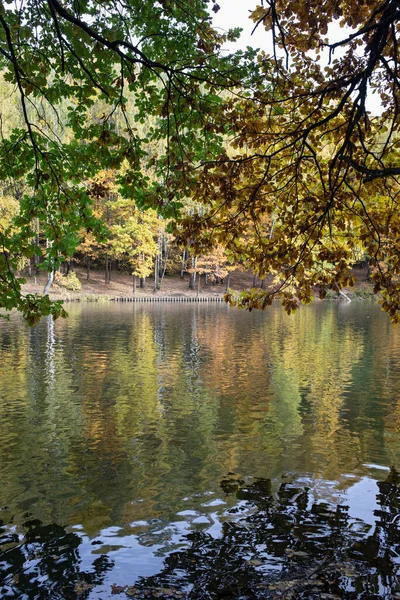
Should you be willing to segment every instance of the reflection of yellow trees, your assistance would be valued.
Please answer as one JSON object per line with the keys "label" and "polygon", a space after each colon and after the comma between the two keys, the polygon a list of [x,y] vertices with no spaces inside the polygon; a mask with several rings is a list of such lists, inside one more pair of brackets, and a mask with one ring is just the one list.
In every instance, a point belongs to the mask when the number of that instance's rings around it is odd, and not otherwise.
{"label": "reflection of yellow trees", "polygon": [[[345,320],[341,323],[335,307],[326,310],[316,305],[288,318],[278,307],[263,315],[252,315],[225,310],[215,314],[192,307],[182,307],[170,315],[162,308],[135,307],[135,318],[127,325],[125,334],[103,355],[86,351],[84,364],[96,363],[97,368],[83,384],[87,442],[100,463],[107,460],[107,452],[113,455],[119,469],[125,464],[122,498],[141,496],[143,503],[126,502],[123,509],[124,520],[135,521],[146,511],[157,516],[160,510],[158,499],[165,498],[166,487],[176,489],[177,498],[214,474],[216,479],[228,471],[276,474],[286,470],[315,471],[331,478],[338,478],[343,471],[352,471],[357,460],[369,456],[368,446],[375,433],[358,427],[356,421],[364,409],[359,405],[351,428],[346,418],[347,393],[359,370],[359,359],[367,353],[362,332]],[[382,359],[377,356],[376,364],[382,369]],[[107,391],[109,381],[112,393]]]}
{"label": "reflection of yellow trees", "polygon": [[235,324],[234,314],[228,312],[223,318],[211,319],[204,319],[197,328],[197,337],[199,342],[208,354],[208,364],[202,375],[206,384],[212,389],[217,390],[220,394],[237,402],[238,413],[240,417],[240,404],[246,405],[245,414],[255,406],[262,404],[268,406],[268,395],[270,354],[268,345],[264,344],[262,338],[262,332],[252,326],[253,320],[251,315],[242,313],[240,321]]}
{"label": "reflection of yellow trees", "polygon": [[225,471],[239,471],[244,458],[254,473],[258,468],[254,463],[257,459],[253,449],[260,447],[262,433],[260,426],[265,415],[269,411],[270,385],[270,359],[269,348],[262,340],[262,330],[254,326],[253,314],[241,313],[239,320],[235,312],[228,310],[218,318],[204,318],[199,321],[197,328],[197,338],[207,356],[207,365],[202,374],[204,382],[213,394],[217,409],[218,425],[216,432],[217,436],[218,453],[225,465]]}
{"label": "reflection of yellow trees", "polygon": [[82,524],[91,535],[112,522],[129,523],[180,510],[182,497],[217,488],[220,478],[231,470],[241,475],[276,476],[288,471],[319,474],[337,481],[342,473],[353,472],[358,460],[370,462],[385,449],[396,466],[399,458],[400,394],[398,390],[400,335],[378,312],[370,321],[341,318],[340,308],[316,305],[302,309],[290,318],[277,306],[264,313],[250,314],[221,307],[178,306],[72,307],[69,320],[53,323],[48,319],[29,332],[11,324],[3,337],[0,374],[5,402],[0,402],[0,461],[5,464],[9,453],[16,469],[7,468],[3,484],[4,493],[22,504],[36,499],[39,514],[55,521],[67,513],[69,522]]}
{"label": "reflection of yellow trees", "polygon": [[69,390],[72,384],[73,377],[66,363],[64,352],[59,352],[53,322],[50,318],[42,321],[39,326],[29,330],[14,322],[10,331],[6,324],[0,333],[3,341],[11,334],[12,343],[9,354],[4,346],[0,368],[1,392],[4,397],[0,403],[0,464],[2,468],[11,470],[2,472],[2,493],[15,501],[19,511],[24,512],[34,504],[36,516],[45,521],[57,521],[65,512],[58,499],[71,493],[71,482],[66,481],[64,468],[69,449],[69,432],[78,433],[81,420],[80,406],[71,401]]}
{"label": "reflection of yellow trees", "polygon": [[158,420],[161,409],[157,396],[158,388],[157,357],[157,350],[154,338],[154,327],[149,314],[142,312],[132,325],[129,332],[129,348],[120,346],[112,353],[111,366],[114,373],[118,376],[119,387],[115,400],[116,420],[119,435],[124,435],[136,436],[146,429],[151,421]]}
{"label": "reflection of yellow trees", "polygon": [[238,469],[239,457],[251,449],[260,448],[268,458],[269,466],[277,471],[287,469],[287,464],[310,467],[333,476],[340,474],[343,463],[351,467],[360,454],[360,438],[350,432],[343,419],[345,395],[353,379],[354,369],[365,351],[362,333],[355,331],[350,321],[340,327],[336,310],[321,310],[319,304],[289,318],[278,308],[273,308],[263,317],[253,317],[247,314],[235,322],[228,316],[223,319],[205,321],[198,329],[198,339],[209,355],[204,377],[205,383],[218,394],[219,410],[227,413],[224,423],[232,421],[231,435],[225,439],[224,455],[230,458],[230,470]]}
{"label": "reflection of yellow trees", "polygon": [[17,498],[22,492],[22,488],[13,476],[14,468],[10,459],[16,455],[22,461],[25,450],[20,447],[22,435],[28,420],[33,417],[30,400],[26,392],[27,382],[28,349],[26,341],[27,332],[22,330],[17,319],[13,318],[10,323],[2,322],[0,342],[0,380],[1,384],[0,391],[0,465],[2,473],[1,482],[2,494]]}
{"label": "reflection of yellow trees", "polygon": [[166,496],[166,484],[170,495],[169,503],[173,506],[175,497],[193,490],[194,481],[203,477],[204,465],[208,464],[207,457],[212,449],[213,417],[214,405],[206,395],[196,374],[199,358],[196,354],[196,340],[191,327],[183,327],[179,318],[170,320],[163,310],[142,310],[138,307],[130,327],[128,348],[112,352],[110,365],[119,382],[115,408],[119,436],[125,441],[125,448],[131,455],[135,481],[131,484],[139,490],[143,501],[140,505],[129,502],[124,509],[124,520],[136,521],[143,512],[143,503],[155,517],[159,509],[153,498]]}
{"label": "reflection of yellow trees", "polygon": [[[272,361],[278,365],[281,380],[274,381],[274,388],[272,406],[278,403],[280,407],[288,405],[288,395],[292,400],[292,413],[289,417],[287,408],[280,422],[287,432],[288,422],[293,428],[293,434],[303,434],[303,449],[308,453],[307,462],[313,464],[313,469],[322,470],[326,476],[333,477],[338,476],[344,462],[354,461],[358,455],[358,442],[345,427],[343,411],[346,391],[352,382],[353,368],[357,365],[364,351],[363,337],[355,331],[350,322],[340,327],[335,310],[320,311],[318,305],[312,310],[302,310],[292,318],[285,320],[284,330],[280,329],[280,335],[270,338]],[[274,319],[281,318],[280,313],[276,310],[273,314]],[[288,385],[284,381],[290,382],[290,391],[287,395]],[[301,416],[302,424],[298,420]]]}
{"label": "reflection of yellow trees", "polygon": [[390,413],[386,415],[384,420],[385,428],[385,448],[389,458],[390,464],[400,468],[400,388],[399,384],[400,368],[399,364],[400,350],[400,329],[396,327],[389,332],[381,329],[374,332],[377,342],[376,352],[377,356],[377,373],[384,382],[385,395],[390,401],[392,409]]}

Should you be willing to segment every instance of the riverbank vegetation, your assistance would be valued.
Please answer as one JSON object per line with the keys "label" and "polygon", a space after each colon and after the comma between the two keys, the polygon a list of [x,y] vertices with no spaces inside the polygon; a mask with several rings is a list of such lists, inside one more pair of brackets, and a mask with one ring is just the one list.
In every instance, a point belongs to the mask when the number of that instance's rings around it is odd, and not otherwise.
{"label": "riverbank vegetation", "polygon": [[[123,263],[132,276],[132,289],[153,272],[157,289],[170,263],[178,263],[193,276],[203,274],[216,280],[239,268],[252,271],[260,280],[270,279],[269,287],[226,293],[229,304],[263,309],[278,297],[289,313],[301,303],[354,284],[351,267],[360,260],[369,263],[374,289],[394,323],[400,319],[398,116],[398,9],[396,0],[385,0],[359,6],[347,1],[316,6],[308,0],[294,4],[269,0],[251,12],[252,27],[265,28],[273,43],[272,55],[252,50],[224,53],[223,46],[237,38],[239,29],[221,33],[213,28],[211,13],[221,10],[215,0],[184,3],[130,1],[122,6],[113,0],[100,6],[85,2],[38,1],[0,4],[1,133],[0,306],[6,309],[17,308],[33,324],[44,314],[64,315],[62,304],[47,295],[57,271],[72,258],[85,262],[89,274],[92,261],[103,263],[106,280],[111,262]],[[45,294],[24,294],[21,272],[40,268],[49,274]],[[329,42],[329,29],[333,22],[344,28],[339,42]],[[378,116],[369,110],[369,97],[379,98]]]}

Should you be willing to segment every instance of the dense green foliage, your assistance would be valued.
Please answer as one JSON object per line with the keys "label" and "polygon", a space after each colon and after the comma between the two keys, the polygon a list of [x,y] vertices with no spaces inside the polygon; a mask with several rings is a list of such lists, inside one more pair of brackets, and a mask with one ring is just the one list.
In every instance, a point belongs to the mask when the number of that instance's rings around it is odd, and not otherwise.
{"label": "dense green foliage", "polygon": [[[183,160],[195,163],[213,156],[221,149],[221,131],[215,132],[210,127],[221,101],[216,91],[238,86],[244,76],[250,76],[252,68],[241,69],[242,55],[223,57],[219,52],[220,45],[226,38],[213,30],[205,1],[176,4],[167,2],[104,2],[101,6],[85,1],[60,3],[56,0],[28,1],[18,3],[0,2],[0,65],[6,81],[12,83],[18,96],[20,123],[10,131],[2,131],[0,151],[0,178],[19,200],[20,209],[11,228],[1,229],[2,252],[0,258],[0,305],[8,309],[16,306],[32,324],[42,314],[62,315],[62,307],[45,297],[21,296],[21,281],[15,275],[20,257],[41,256],[41,266],[51,272],[67,257],[72,255],[79,241],[78,234],[83,227],[99,239],[107,237],[103,223],[93,215],[87,182],[102,169],[124,169],[119,178],[121,193],[140,208],[152,206],[167,216],[173,214],[188,191],[188,182],[182,183]],[[91,115],[94,105],[104,108],[101,114]],[[47,247],[37,244],[39,231]]]}

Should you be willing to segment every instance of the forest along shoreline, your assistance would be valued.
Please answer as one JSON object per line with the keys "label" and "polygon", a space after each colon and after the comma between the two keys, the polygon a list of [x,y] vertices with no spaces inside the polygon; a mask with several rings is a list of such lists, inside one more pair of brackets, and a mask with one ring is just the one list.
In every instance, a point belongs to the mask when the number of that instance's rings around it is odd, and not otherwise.
{"label": "forest along shoreline", "polygon": [[[77,301],[109,301],[118,299],[158,297],[160,299],[172,298],[176,299],[183,298],[194,300],[207,298],[222,299],[227,287],[227,278],[221,281],[207,281],[203,275],[195,283],[192,290],[189,286],[191,276],[187,272],[182,277],[178,274],[164,276],[158,291],[154,289],[154,278],[146,278],[142,288],[138,279],[135,284],[132,276],[125,272],[113,270],[109,283],[105,283],[104,271],[92,270],[88,280],[86,270],[80,267],[71,266],[68,274],[56,274],[55,280],[48,293],[52,300]],[[363,299],[376,297],[373,291],[373,284],[369,279],[368,268],[359,267],[352,269],[356,281],[354,287],[343,288],[342,300],[351,299]],[[272,277],[263,281],[249,272],[233,271],[229,278],[229,287],[236,291],[253,288],[266,289],[272,284]],[[47,274],[41,271],[35,274],[23,275],[26,282],[23,286],[23,294],[42,294],[47,281]],[[336,292],[330,292],[327,298],[340,298]],[[315,298],[318,299],[318,290],[315,290]],[[70,290],[66,285],[75,288]]]}

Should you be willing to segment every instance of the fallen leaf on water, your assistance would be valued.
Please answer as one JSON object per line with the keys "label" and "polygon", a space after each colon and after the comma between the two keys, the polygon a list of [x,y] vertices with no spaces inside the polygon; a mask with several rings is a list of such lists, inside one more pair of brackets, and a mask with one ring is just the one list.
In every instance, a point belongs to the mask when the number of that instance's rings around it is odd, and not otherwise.
{"label": "fallen leaf on water", "polygon": [[84,581],[77,581],[74,587],[74,590],[76,594],[81,594],[90,590],[95,586],[94,584],[90,584]]}
{"label": "fallen leaf on water", "polygon": [[301,558],[305,558],[309,556],[310,555],[306,552],[302,551],[295,551],[292,549],[288,548],[284,550],[286,551],[285,552],[288,556],[292,556]]}
{"label": "fallen leaf on water", "polygon": [[123,593],[126,590],[127,586],[122,586],[115,584],[113,584],[111,589],[111,593],[114,595]]}
{"label": "fallen leaf on water", "polygon": [[252,559],[250,560],[246,560],[247,564],[255,566],[259,566],[263,564],[263,561],[262,561],[258,559]]}

